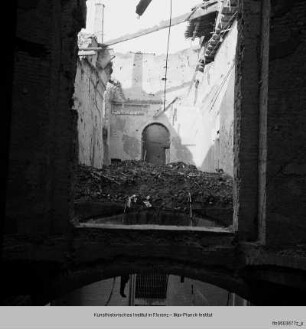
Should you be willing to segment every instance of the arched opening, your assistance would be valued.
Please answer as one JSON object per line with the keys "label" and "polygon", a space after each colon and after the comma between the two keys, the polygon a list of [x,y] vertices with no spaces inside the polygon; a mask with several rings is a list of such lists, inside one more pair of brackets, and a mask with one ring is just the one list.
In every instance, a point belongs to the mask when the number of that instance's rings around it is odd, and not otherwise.
{"label": "arched opening", "polygon": [[170,134],[167,128],[163,125],[159,123],[153,123],[146,127],[143,131],[142,137],[143,151],[143,160],[155,164],[166,164],[169,158],[170,142]]}
{"label": "arched opening", "polygon": [[215,285],[183,276],[151,271],[130,274],[120,275],[94,282],[71,291],[51,301],[51,305],[55,306],[155,306],[220,306],[247,305],[248,302],[236,294]]}

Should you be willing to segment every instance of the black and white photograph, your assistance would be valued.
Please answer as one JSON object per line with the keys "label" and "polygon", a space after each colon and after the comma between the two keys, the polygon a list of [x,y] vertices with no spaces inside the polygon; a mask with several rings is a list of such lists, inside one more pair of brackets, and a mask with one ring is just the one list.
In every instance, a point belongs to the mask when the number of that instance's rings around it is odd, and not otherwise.
{"label": "black and white photograph", "polygon": [[3,29],[4,79],[2,102],[3,113],[1,189],[2,193],[0,303],[0,329],[17,328],[158,328],[306,328],[306,1],[299,0],[12,0],[4,14],[7,19]]}

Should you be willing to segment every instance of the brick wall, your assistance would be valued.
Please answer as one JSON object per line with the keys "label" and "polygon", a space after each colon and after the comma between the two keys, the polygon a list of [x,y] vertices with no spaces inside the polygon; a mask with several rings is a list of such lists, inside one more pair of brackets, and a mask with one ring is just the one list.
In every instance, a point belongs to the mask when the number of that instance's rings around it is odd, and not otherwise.
{"label": "brick wall", "polygon": [[289,2],[285,1],[271,1],[272,6],[270,30],[269,81],[267,124],[267,144],[266,211],[266,241],[270,244],[297,244],[306,242],[306,150],[306,111],[306,64],[305,60],[306,46],[306,28],[305,24],[306,10],[306,2],[299,0]]}
{"label": "brick wall", "polygon": [[235,96],[234,131],[234,176],[235,180],[234,187],[234,225],[238,231],[241,239],[246,240],[256,240],[258,236],[258,185],[259,119],[259,86],[260,74],[261,26],[262,14],[261,5],[262,1],[250,0],[239,1],[238,24],[238,34]]}
{"label": "brick wall", "polygon": [[77,33],[84,24],[85,1],[59,1],[36,0],[29,2],[19,1],[17,15],[16,42],[13,94],[13,104],[10,145],[8,186],[6,212],[7,216],[5,226],[6,232],[14,232],[35,234],[39,232],[43,233],[62,232],[67,227],[70,217],[71,185],[73,181],[72,176],[75,159],[76,123],[72,108],[73,81],[75,76],[77,48]]}
{"label": "brick wall", "polygon": [[296,0],[289,3],[284,1],[265,1],[245,0],[240,2],[238,28],[240,36],[237,49],[236,99],[235,114],[235,185],[234,189],[235,211],[235,223],[238,227],[240,238],[246,240],[259,240],[267,245],[280,246],[301,244],[305,243],[306,223],[305,219],[306,203],[305,191],[306,174],[305,159],[306,155],[305,138],[305,126],[306,122],[305,109],[306,98],[305,79],[305,63],[304,56],[306,48],[305,29],[306,4],[300,0]]}

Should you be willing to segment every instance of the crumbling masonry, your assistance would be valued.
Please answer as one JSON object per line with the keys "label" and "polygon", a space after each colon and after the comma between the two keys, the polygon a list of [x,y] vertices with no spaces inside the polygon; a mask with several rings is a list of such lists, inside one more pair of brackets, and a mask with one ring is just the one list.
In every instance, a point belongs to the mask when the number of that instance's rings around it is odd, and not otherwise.
{"label": "crumbling masonry", "polygon": [[265,305],[290,304],[303,304],[306,287],[305,281],[306,261],[305,244],[306,220],[306,146],[305,141],[306,111],[306,68],[304,59],[306,50],[306,4],[304,0],[280,1],[240,0],[238,12],[238,41],[236,66],[234,148],[234,231],[202,230],[166,230],[126,228],[112,229],[97,227],[74,227],[72,209],[74,172],[77,156],[77,114],[72,108],[77,58],[77,32],[84,26],[85,0],[34,0],[19,2],[16,9],[17,20],[11,102],[7,109],[11,116],[8,165],[9,169],[6,199],[6,215],[2,237],[1,289],[3,296],[20,295],[30,296],[30,305],[41,305],[69,290],[100,279],[115,276],[119,268],[127,273],[156,266],[171,273],[180,273],[231,289],[255,303]]}

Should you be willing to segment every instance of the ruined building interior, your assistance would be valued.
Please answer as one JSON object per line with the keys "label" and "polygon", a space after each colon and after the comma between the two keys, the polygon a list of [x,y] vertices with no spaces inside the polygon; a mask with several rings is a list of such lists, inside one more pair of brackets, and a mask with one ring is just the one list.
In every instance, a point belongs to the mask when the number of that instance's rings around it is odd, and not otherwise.
{"label": "ruined building interior", "polygon": [[[2,154],[6,168],[2,171],[1,272],[1,305],[13,305],[188,306],[238,306],[305,305],[306,281],[306,68],[304,56],[306,49],[306,3],[302,0],[283,1],[271,0],[189,0],[184,4],[179,0],[162,1],[166,9],[161,17],[152,13],[163,12],[159,0],[128,0],[120,11],[112,10],[119,1],[81,0],[15,0],[8,8],[9,23],[5,37],[7,46],[3,103],[5,107]],[[139,15],[140,29],[131,32],[123,22],[133,18],[131,13]],[[119,34],[113,37],[107,36],[107,24],[119,26]],[[179,2],[183,11],[176,11]]]}

